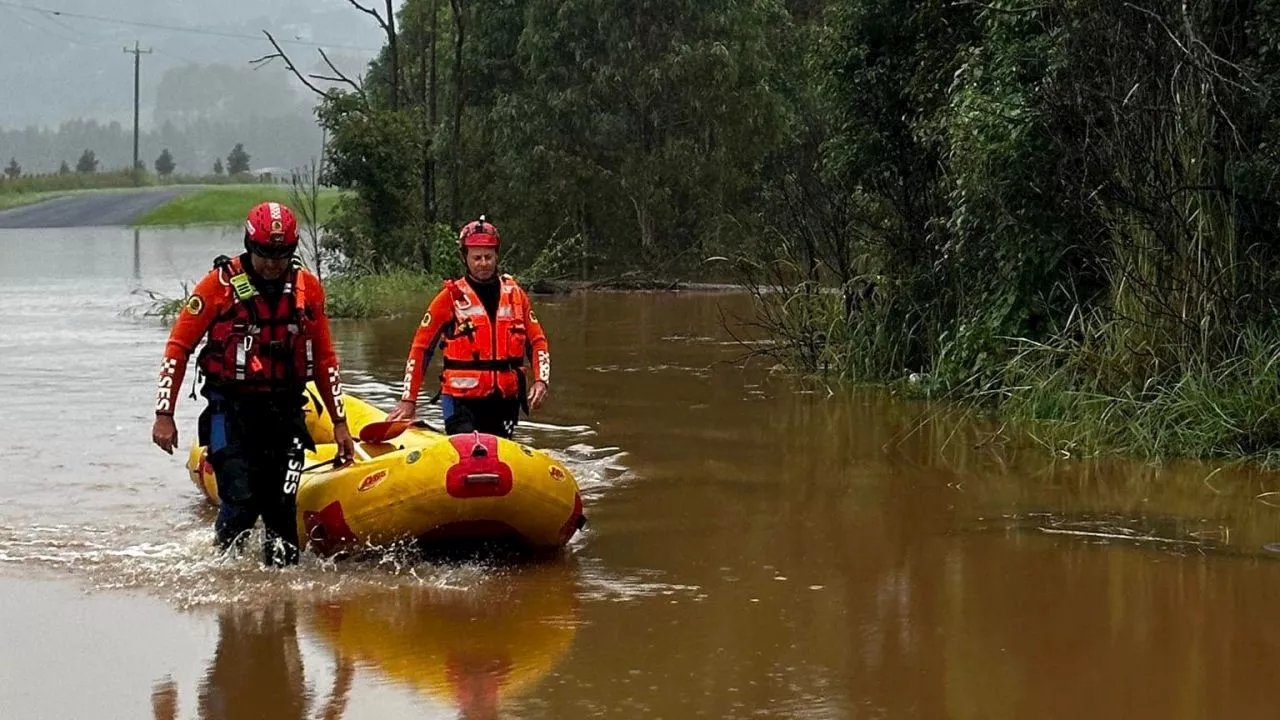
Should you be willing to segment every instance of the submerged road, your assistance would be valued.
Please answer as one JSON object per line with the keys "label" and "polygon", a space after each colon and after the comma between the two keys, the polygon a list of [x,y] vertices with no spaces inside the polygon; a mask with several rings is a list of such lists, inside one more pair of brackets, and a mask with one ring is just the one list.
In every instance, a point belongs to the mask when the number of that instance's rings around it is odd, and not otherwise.
{"label": "submerged road", "polygon": [[0,211],[0,228],[47,228],[127,225],[143,214],[182,194],[192,191],[192,187],[169,187],[165,188],[144,188],[133,190],[77,193],[11,209]]}

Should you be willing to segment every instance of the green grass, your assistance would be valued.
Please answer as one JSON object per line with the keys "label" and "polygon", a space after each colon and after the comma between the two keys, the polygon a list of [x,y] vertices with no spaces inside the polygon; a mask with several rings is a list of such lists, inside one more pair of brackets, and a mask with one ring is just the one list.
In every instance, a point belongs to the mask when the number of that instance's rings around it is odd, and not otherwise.
{"label": "green grass", "polygon": [[328,315],[332,318],[356,318],[387,317],[405,313],[422,313],[431,298],[441,287],[441,278],[420,273],[405,271],[397,271],[390,274],[325,276],[324,282]]}
{"label": "green grass", "polygon": [[183,293],[178,297],[171,297],[155,291],[143,288],[137,289],[132,294],[146,297],[143,302],[126,308],[122,313],[126,316],[137,316],[158,318],[164,325],[172,325],[183,308],[192,288],[192,284],[183,281],[182,286]]}
{"label": "green grass", "polygon": [[[332,319],[346,319],[388,317],[411,313],[416,315],[424,311],[427,303],[441,287],[441,279],[435,276],[405,271],[379,275],[348,275],[326,276],[323,282],[325,288],[327,315]],[[151,290],[140,290],[135,293],[146,297],[141,305],[130,310],[128,314],[157,318],[167,325],[174,321],[190,291],[184,282],[182,296],[174,298]]]}
{"label": "green grass", "polygon": [[[1127,456],[1155,460],[1185,458],[1242,461],[1280,469],[1280,329],[1264,318],[1238,332],[1232,344],[1200,349],[1179,338],[1158,345],[1145,340],[1152,324],[1106,318],[1105,312],[1073,312],[1073,326],[1042,340],[994,336],[991,349],[976,359],[947,366],[950,358],[973,356],[964,332],[946,333],[931,351],[932,364],[909,376],[899,328],[891,326],[912,313],[891,309],[888,295],[863,307],[856,322],[845,322],[839,296],[780,292],[758,298],[757,318],[778,342],[776,357],[800,372],[847,383],[882,387],[902,396],[937,401],[948,428],[955,413],[1000,424],[1000,440],[1038,447],[1061,457]],[[1171,359],[1152,365],[1157,352],[1170,353]]]}
{"label": "green grass", "polygon": [[[1059,453],[1090,455],[1111,452],[1149,458],[1246,458],[1274,468],[1280,461],[1280,337],[1268,332],[1245,330],[1231,354],[1217,362],[1191,361],[1163,376],[1118,383],[1099,372],[1088,348],[1062,339],[1046,344],[1024,342],[1006,367],[999,388],[994,390],[995,406],[1002,417],[1024,424],[1037,442]],[[979,400],[977,392],[968,399]]]}
{"label": "green grass", "polygon": [[3,210],[39,202],[59,197],[69,193],[54,191],[48,191],[46,192],[8,192],[0,193],[0,210]]}
{"label": "green grass", "polygon": [[[177,198],[147,213],[135,222],[134,226],[179,226],[203,224],[232,225],[242,222],[247,211],[256,204],[271,201],[292,204],[291,189],[289,185],[263,184],[251,184],[205,188]],[[332,189],[321,189],[319,197],[320,222],[324,223],[329,217],[339,197],[339,191]]]}

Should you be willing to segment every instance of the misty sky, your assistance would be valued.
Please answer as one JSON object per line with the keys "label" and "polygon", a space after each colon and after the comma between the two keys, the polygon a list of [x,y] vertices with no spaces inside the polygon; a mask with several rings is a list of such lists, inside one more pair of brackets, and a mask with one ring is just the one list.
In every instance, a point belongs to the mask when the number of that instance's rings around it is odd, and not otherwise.
{"label": "misty sky", "polygon": [[[38,125],[56,128],[60,122],[77,118],[133,124],[133,56],[122,51],[137,41],[154,52],[141,56],[141,123],[144,128],[150,126],[156,87],[166,69],[193,63],[218,63],[247,68],[249,61],[273,52],[261,30],[268,29],[303,70],[321,63],[316,48],[282,41],[307,41],[321,44],[344,72],[358,74],[385,38],[374,20],[342,0],[87,0],[0,0],[0,129]],[[278,61],[258,72],[287,73]],[[144,26],[159,25],[196,29],[194,33]],[[74,17],[74,13],[122,21],[112,22]],[[69,13],[56,17],[30,8]],[[294,81],[291,86],[306,94]],[[386,3],[372,0],[380,8]]]}

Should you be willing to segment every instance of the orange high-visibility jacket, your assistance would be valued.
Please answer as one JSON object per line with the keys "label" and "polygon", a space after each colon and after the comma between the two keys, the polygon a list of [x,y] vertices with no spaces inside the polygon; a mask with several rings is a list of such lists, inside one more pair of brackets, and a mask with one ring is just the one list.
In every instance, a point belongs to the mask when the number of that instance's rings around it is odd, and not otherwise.
{"label": "orange high-visibility jacket", "polygon": [[168,338],[158,384],[156,412],[172,414],[189,357],[203,338],[208,340],[197,361],[211,382],[238,390],[249,391],[287,390],[314,379],[333,418],[345,419],[339,368],[324,307],[325,295],[318,278],[301,268],[291,270],[280,300],[268,304],[249,282],[239,257],[218,263],[196,286],[180,312]]}
{"label": "orange high-visibility jacket", "polygon": [[550,359],[547,338],[525,292],[510,275],[502,275],[496,317],[490,319],[479,297],[464,278],[445,281],[444,288],[433,298],[415,334],[407,362],[402,400],[416,400],[421,387],[424,368],[430,361],[430,353],[437,341],[443,340],[444,369],[441,378],[441,393],[460,398],[481,398],[496,394],[506,397],[518,396],[526,357],[532,360],[533,380],[549,383]]}

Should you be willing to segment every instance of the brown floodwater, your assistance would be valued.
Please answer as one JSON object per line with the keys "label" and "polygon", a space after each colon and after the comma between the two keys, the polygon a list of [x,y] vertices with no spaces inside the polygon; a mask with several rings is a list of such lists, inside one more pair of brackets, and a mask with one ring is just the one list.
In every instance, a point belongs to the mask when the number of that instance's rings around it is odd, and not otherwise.
{"label": "brown floodwater", "polygon": [[[434,564],[399,553],[347,563],[308,559],[283,573],[259,567],[254,557],[221,561],[210,547],[212,513],[187,478],[181,460],[149,445],[154,380],[167,328],[140,314],[150,289],[174,296],[238,241],[233,234],[90,229],[0,232],[0,718],[699,718],[1274,718],[1273,672],[1280,664],[1280,554],[1266,549],[1280,540],[1280,475],[1203,463],[1152,464],[1055,456],[937,407],[789,379],[732,336],[751,337],[748,299],[732,294],[602,294],[534,298],[550,335],[555,377],[548,405],[518,431],[521,439],[563,458],[582,485],[590,524],[559,560],[535,565]],[[335,324],[347,389],[388,408],[398,393],[404,357],[420,308],[398,319]],[[183,444],[190,442],[198,409],[184,392],[178,415]]]}

